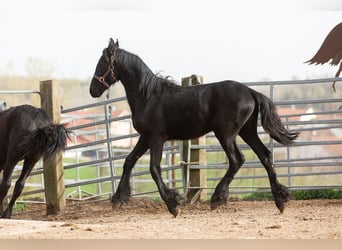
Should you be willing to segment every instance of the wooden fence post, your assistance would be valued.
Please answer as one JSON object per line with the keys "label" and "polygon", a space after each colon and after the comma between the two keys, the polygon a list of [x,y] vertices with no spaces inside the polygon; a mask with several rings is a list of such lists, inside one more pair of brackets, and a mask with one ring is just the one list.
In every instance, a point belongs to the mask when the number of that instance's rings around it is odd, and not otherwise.
{"label": "wooden fence post", "polygon": [[[187,193],[185,198],[192,203],[196,201],[198,198],[202,200],[206,199],[206,177],[207,177],[205,169],[189,169],[190,166],[197,165],[202,165],[206,164],[206,153],[205,149],[195,149],[191,148],[191,145],[199,145],[203,146],[206,145],[206,140],[205,135],[201,137],[196,139],[191,140],[187,140],[183,142],[183,158],[186,163],[184,167],[184,172],[186,179],[188,179],[189,183],[185,183],[188,185],[187,189]],[[201,76],[191,75],[193,76],[182,78],[182,86],[186,87],[192,85],[203,84],[203,77]],[[188,153],[190,152],[190,158]],[[189,173],[189,176],[186,175]]]}
{"label": "wooden fence post", "polygon": [[[65,192],[64,179],[63,156],[60,152],[55,159],[49,160],[43,162],[44,182],[46,202],[46,207],[47,215],[56,214],[63,211],[65,207]],[[59,123],[61,115],[61,109],[59,93],[59,86],[58,82],[51,80],[41,81],[40,84],[41,104],[41,108],[46,111],[51,118],[54,123]]]}

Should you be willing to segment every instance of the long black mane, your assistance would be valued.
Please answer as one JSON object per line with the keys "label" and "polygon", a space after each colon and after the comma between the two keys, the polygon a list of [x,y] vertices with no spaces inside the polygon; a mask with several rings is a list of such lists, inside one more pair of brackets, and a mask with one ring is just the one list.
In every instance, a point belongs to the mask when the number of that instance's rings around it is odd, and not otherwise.
{"label": "long black mane", "polygon": [[159,74],[154,74],[150,68],[145,64],[141,58],[134,54],[126,51],[122,49],[118,48],[115,52],[115,59],[118,66],[126,69],[130,74],[139,72],[141,79],[139,83],[139,89],[140,93],[148,99],[153,95],[160,95],[164,93],[169,93],[181,87],[171,80],[170,81],[170,77],[164,77]]}

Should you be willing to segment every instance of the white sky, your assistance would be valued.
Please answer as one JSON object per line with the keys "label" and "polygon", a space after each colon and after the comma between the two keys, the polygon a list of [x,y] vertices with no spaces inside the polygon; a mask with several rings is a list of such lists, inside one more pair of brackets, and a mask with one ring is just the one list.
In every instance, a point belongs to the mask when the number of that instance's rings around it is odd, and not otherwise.
{"label": "white sky", "polygon": [[0,74],[7,73],[9,63],[13,66],[15,73],[24,74],[27,57],[38,57],[54,67],[54,78],[69,77],[79,77],[85,79],[91,77],[103,48],[107,46],[109,37],[119,38],[120,47],[140,56],[153,71],[172,76],[178,82],[181,77],[197,74],[204,76],[205,81],[216,81],[226,79],[232,79],[240,81],[256,81],[267,78],[273,80],[288,80],[295,76],[302,79],[325,75],[333,77],[338,67],[324,66],[311,66],[303,63],[314,55],[330,30],[342,20],[342,2],[338,0],[286,0],[282,1],[262,0],[253,1],[241,0],[236,1],[218,0],[109,0],[29,0],[2,1],[0,12]]}

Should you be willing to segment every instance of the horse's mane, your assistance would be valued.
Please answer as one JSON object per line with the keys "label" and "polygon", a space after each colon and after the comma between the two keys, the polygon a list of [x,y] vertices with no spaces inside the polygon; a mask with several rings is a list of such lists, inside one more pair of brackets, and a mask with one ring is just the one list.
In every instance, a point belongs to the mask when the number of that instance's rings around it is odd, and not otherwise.
{"label": "horse's mane", "polygon": [[118,63],[132,73],[138,70],[140,74],[141,80],[139,84],[139,90],[146,98],[150,98],[153,94],[160,95],[164,93],[169,93],[181,87],[174,82],[175,81],[170,80],[170,77],[164,77],[159,74],[154,74],[144,62],[136,55],[119,48],[116,51],[115,56]]}

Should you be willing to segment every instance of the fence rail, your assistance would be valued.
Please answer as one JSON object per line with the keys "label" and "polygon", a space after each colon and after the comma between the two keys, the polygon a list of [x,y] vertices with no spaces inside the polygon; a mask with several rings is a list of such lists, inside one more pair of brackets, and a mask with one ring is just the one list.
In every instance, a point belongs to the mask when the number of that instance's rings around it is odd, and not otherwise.
{"label": "fence rail", "polygon": [[[272,152],[278,176],[282,182],[294,190],[300,190],[324,188],[342,188],[342,111],[340,107],[342,103],[342,98],[322,98],[302,100],[277,100],[274,94],[278,86],[293,88],[293,86],[304,85],[308,88],[316,88],[311,84],[324,83],[329,83],[325,91],[331,91],[330,83],[335,80],[342,81],[342,77],[323,79],[296,81],[251,82],[245,84],[253,88],[264,86],[269,87],[268,95],[275,103],[281,113],[283,107],[293,108],[293,113],[281,115],[282,120],[287,128],[301,132],[300,136],[293,147],[285,147],[271,140],[261,127],[258,127],[259,135]],[[70,129],[74,131],[72,144],[67,147],[64,159],[66,197],[70,199],[82,200],[94,197],[108,197],[115,192],[121,176],[123,161],[135,144],[138,135],[132,127],[130,114],[115,116],[112,108],[121,102],[126,102],[126,96],[62,110],[62,119],[70,123]],[[236,195],[262,191],[269,187],[266,173],[261,164],[245,143],[239,140],[239,147],[247,157],[246,162],[231,184],[231,193]],[[207,134],[207,140],[208,144],[204,146],[191,145],[192,149],[206,149],[206,164],[191,165],[190,169],[207,169],[207,185],[196,188],[207,189],[209,195],[228,167],[221,147],[215,140],[212,134]],[[163,153],[162,168],[163,177],[169,187],[184,190],[187,185],[182,164],[183,146],[182,142],[177,142],[173,146],[169,141],[164,147]],[[133,195],[139,195],[151,197],[160,196],[149,174],[149,160],[147,152],[138,162],[132,173],[131,182]],[[44,192],[44,183],[39,187],[27,187],[22,194],[29,199]],[[308,113],[295,109],[304,105],[309,108],[317,105],[326,105],[324,110],[319,109]],[[38,165],[31,174],[31,178],[41,182],[43,169]],[[119,132],[123,128],[127,129],[123,132]]]}

